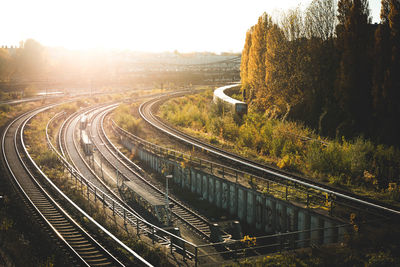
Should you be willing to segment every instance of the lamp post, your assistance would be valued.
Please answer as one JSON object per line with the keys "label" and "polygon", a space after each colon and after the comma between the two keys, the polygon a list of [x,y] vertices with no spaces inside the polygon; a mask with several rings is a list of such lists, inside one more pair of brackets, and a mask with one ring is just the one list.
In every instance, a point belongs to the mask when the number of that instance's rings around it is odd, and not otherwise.
{"label": "lamp post", "polygon": [[[101,169],[102,180],[104,180],[104,175],[102,165],[103,165],[102,162],[103,162],[101,153],[99,149],[98,149],[100,161],[100,165]],[[99,147],[101,146],[102,148],[105,144],[103,143],[101,143],[100,142]]]}
{"label": "lamp post", "polygon": [[[97,148],[93,146],[93,151],[98,151],[98,154],[100,161],[101,172],[102,180],[104,180],[104,177],[102,165],[102,155],[100,151],[100,149],[95,149]],[[97,135],[93,134],[92,133],[91,138],[93,144],[94,146],[94,140],[96,136]],[[105,145],[104,143],[100,143],[99,142],[98,147],[101,147]],[[93,155],[93,169],[95,165],[94,164],[94,152]]]}
{"label": "lamp post", "polygon": [[173,177],[170,173],[169,175],[166,175],[166,207],[167,223],[168,227],[170,223],[170,221],[169,206],[168,189],[168,180],[172,178]]}

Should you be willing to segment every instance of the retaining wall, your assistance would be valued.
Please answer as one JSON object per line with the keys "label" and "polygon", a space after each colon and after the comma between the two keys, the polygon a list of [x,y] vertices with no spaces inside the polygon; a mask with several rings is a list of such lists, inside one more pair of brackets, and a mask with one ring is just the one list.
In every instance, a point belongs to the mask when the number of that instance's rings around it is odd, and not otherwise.
{"label": "retaining wall", "polygon": [[[299,207],[290,202],[275,198],[272,196],[224,179],[180,163],[161,158],[145,150],[140,146],[135,146],[130,140],[125,137],[121,137],[122,144],[131,151],[134,151],[135,156],[156,172],[161,173],[162,169],[166,168],[173,171],[173,181],[175,185],[188,190],[206,200],[211,204],[226,211],[231,215],[238,218],[242,224],[246,224],[259,230],[265,231],[266,234],[305,231],[298,233],[297,240],[311,240],[320,244],[339,242],[346,228],[336,226],[344,224],[332,218],[315,212],[309,209]],[[298,243],[300,247],[309,246],[308,241]],[[315,231],[308,231],[306,230],[319,229]]]}

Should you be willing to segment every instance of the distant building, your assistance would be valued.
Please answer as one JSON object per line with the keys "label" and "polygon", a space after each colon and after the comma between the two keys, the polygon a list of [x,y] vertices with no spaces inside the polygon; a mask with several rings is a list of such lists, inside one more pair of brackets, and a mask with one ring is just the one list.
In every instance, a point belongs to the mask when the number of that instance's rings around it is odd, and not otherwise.
{"label": "distant building", "polygon": [[9,46],[9,47],[6,45],[2,45],[1,48],[4,49],[8,50],[9,54],[12,56],[16,54],[17,46]]}

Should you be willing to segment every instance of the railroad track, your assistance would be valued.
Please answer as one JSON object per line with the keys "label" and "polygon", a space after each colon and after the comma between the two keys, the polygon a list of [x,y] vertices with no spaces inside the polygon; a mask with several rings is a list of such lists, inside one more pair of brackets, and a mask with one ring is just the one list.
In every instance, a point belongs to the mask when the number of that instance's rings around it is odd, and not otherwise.
{"label": "railroad track", "polygon": [[[117,213],[123,214],[122,206],[129,210],[135,215],[140,217],[140,215],[125,203],[105,182],[98,177],[94,171],[86,161],[84,156],[80,152],[79,147],[75,139],[75,129],[79,121],[79,118],[82,113],[88,113],[93,110],[100,108],[98,107],[92,107],[81,112],[75,113],[65,120],[61,126],[59,130],[57,146],[60,153],[66,160],[69,159],[69,161],[78,172],[89,181],[98,189],[106,193],[108,197],[106,201],[114,201],[119,203],[121,205],[115,206]],[[101,109],[105,107],[100,106]]]}
{"label": "railroad track", "polygon": [[[96,107],[71,115],[63,124],[59,131],[65,132],[63,133],[59,133],[58,145],[60,150],[64,151],[65,157],[63,157],[60,153],[59,156],[63,158],[64,163],[68,165],[66,158],[69,157],[72,163],[67,169],[73,169],[73,172],[85,180],[85,185],[93,192],[100,192],[101,200],[127,223],[128,223],[135,227],[139,233],[146,235],[153,240],[153,241],[163,245],[171,245],[180,249],[178,244],[172,244],[172,239],[177,240],[193,248],[197,247],[194,244],[159,227],[152,224],[144,219],[120,198],[114,194],[110,195],[111,190],[108,189],[107,193],[101,190],[107,190],[106,186],[102,180],[98,177],[95,172],[87,162],[80,152],[74,138],[70,138],[78,124],[79,118],[82,113],[87,113],[94,112],[97,108],[99,113],[104,109],[111,109],[116,106],[113,104],[101,107]],[[193,252],[186,250],[184,257],[193,259],[197,256]],[[87,177],[83,177],[81,170],[86,173]],[[105,188],[100,188],[102,184]],[[93,136],[91,137],[94,139],[97,137]],[[92,183],[93,180],[97,183]]]}
{"label": "railroad track", "polygon": [[[60,152],[60,156],[67,160],[72,164],[71,168],[73,168],[85,179],[92,190],[96,190],[99,192],[103,192],[103,202],[121,217],[124,218],[135,227],[139,224],[139,227],[143,229],[147,228],[143,233],[150,233],[151,231],[141,221],[144,220],[141,215],[124,202],[106,183],[97,176],[95,172],[87,162],[84,157],[80,152],[74,137],[75,129],[78,125],[80,114],[92,112],[91,111],[102,107],[92,107],[81,112],[75,113],[70,116],[63,122],[59,130],[57,146]],[[161,242],[166,240],[158,239]],[[116,105],[114,103],[110,106]]]}
{"label": "railroad track", "polygon": [[400,215],[400,211],[398,208],[378,202],[378,201],[363,197],[347,191],[311,180],[304,177],[300,176],[267,166],[240,156],[199,140],[174,128],[160,120],[153,112],[164,102],[174,96],[167,96],[162,98],[155,98],[141,104],[139,108],[139,113],[143,120],[158,130],[186,144],[188,144],[208,153],[213,155],[219,159],[224,161],[235,168],[245,171],[260,177],[266,177],[269,179],[274,179],[281,183],[286,183],[296,187],[318,190],[327,194],[335,198],[335,201],[339,201],[345,205],[352,206],[357,206],[357,208],[375,212],[385,216]]}
{"label": "railroad track", "polygon": [[36,171],[29,155],[25,147],[23,137],[23,129],[28,121],[35,115],[48,109],[53,106],[49,106],[32,112],[26,113],[17,118],[8,125],[2,137],[2,152],[5,164],[13,179],[14,183],[23,197],[30,207],[41,219],[47,227],[62,243],[72,256],[75,265],[90,266],[122,266],[124,265],[78,224],[61,206],[49,193],[50,190],[47,185],[43,185],[36,179],[34,174]]}
{"label": "railroad track", "polygon": [[[133,181],[138,184],[150,194],[155,197],[160,201],[165,202],[165,193],[162,189],[151,183],[144,177],[145,175],[141,168],[128,159],[127,157],[120,152],[107,136],[104,129],[104,119],[107,114],[114,109],[111,106],[110,109],[103,110],[97,113],[92,116],[93,120],[90,131],[92,133],[94,144],[104,144],[104,146],[97,145],[98,150],[106,161],[117,170],[119,174],[129,181]],[[191,228],[203,238],[209,240],[210,236],[209,221],[186,206],[175,198],[169,197],[169,202],[174,204],[171,210],[173,216]]]}

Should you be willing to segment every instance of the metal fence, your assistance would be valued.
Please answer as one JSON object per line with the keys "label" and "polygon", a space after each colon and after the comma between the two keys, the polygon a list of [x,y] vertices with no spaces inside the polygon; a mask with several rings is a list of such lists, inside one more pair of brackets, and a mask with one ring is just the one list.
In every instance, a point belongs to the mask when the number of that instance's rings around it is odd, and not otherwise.
{"label": "metal fence", "polygon": [[[318,228],[294,232],[281,233],[258,237],[246,237],[241,240],[234,240],[230,239],[224,242],[197,245],[148,222],[142,218],[135,214],[84,177],[61,155],[51,142],[48,132],[49,125],[56,119],[65,114],[61,112],[52,117],[49,121],[46,127],[46,136],[48,145],[63,165],[66,170],[70,173],[70,177],[76,184],[82,194],[88,202],[97,203],[98,200],[103,206],[111,210],[110,214],[106,213],[111,220],[115,221],[119,228],[131,235],[136,235],[139,239],[143,234],[151,239],[153,244],[158,243],[169,246],[169,252],[181,254],[184,260],[192,260],[195,266],[206,262],[209,257],[218,256],[221,261],[229,259],[235,259],[254,255],[277,252],[277,251],[288,250],[311,245],[321,245],[325,243],[329,240],[336,242],[343,239],[346,234],[345,228],[349,225],[338,225],[331,227]],[[195,158],[185,154],[158,146],[150,143],[135,136],[136,142],[151,151],[165,157],[179,161],[179,162],[186,161],[193,166],[197,166],[204,170],[207,169],[212,173],[221,173],[224,178],[228,176],[236,178],[242,175],[244,176],[249,174],[207,161]],[[276,191],[281,193],[283,199],[289,200],[292,195],[291,190],[287,185],[283,185],[269,179],[270,184],[269,188],[270,192]],[[312,200],[317,197],[312,192],[308,192],[307,202],[311,204],[316,202]],[[131,135],[117,126],[113,121],[113,125],[123,134]],[[326,197],[318,195],[318,199],[322,199],[322,202],[326,201]],[[116,220],[116,215],[122,219]],[[321,239],[321,233],[325,238]]]}

